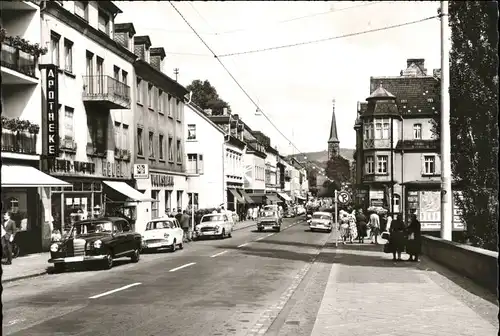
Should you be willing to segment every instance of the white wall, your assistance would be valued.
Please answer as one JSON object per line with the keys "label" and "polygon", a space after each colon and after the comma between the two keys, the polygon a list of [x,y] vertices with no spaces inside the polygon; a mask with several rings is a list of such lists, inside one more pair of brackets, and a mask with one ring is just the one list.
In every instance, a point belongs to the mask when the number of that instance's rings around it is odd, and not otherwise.
{"label": "white wall", "polygon": [[413,127],[414,124],[422,124],[422,139],[427,140],[434,139],[434,136],[431,130],[432,128],[431,118],[413,118],[409,119],[403,119],[403,129],[402,127],[403,134],[403,140],[414,140]]}
{"label": "white wall", "polygon": [[[252,189],[265,190],[265,159],[259,157],[253,154],[249,153],[245,153],[244,157],[245,167],[245,189]],[[258,168],[260,168],[260,174],[258,169]]]}
{"label": "white wall", "polygon": [[[188,192],[198,193],[199,208],[207,208],[216,207],[224,202],[225,190],[223,165],[224,135],[221,130],[199,112],[189,105],[184,105],[184,115],[185,121],[184,126],[186,162],[188,154],[203,154],[203,174],[188,177]],[[188,140],[188,125],[195,125],[195,131],[196,139],[192,140]]]}

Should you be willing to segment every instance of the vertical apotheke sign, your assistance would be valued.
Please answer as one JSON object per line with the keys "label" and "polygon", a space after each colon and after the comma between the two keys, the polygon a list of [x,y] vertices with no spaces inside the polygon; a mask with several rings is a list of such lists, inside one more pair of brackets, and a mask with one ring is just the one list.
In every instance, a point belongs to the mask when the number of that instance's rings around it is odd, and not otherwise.
{"label": "vertical apotheke sign", "polygon": [[47,124],[46,122],[47,128],[46,130],[47,134],[47,157],[59,157],[59,130],[58,111],[59,107],[58,100],[58,74],[56,65],[51,64],[46,66],[46,82]]}

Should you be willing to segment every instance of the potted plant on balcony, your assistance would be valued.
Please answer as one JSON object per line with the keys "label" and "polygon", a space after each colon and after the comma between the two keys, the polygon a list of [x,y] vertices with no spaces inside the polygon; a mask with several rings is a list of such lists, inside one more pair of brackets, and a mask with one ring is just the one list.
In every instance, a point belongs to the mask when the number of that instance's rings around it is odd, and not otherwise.
{"label": "potted plant on balcony", "polygon": [[131,160],[130,159],[131,155],[130,150],[126,149],[123,149],[121,155],[122,159],[127,162]]}
{"label": "potted plant on balcony", "polygon": [[0,28],[0,43],[5,44],[22,51],[37,58],[42,55],[46,54],[48,50],[47,48],[43,48],[37,43],[33,44],[23,38],[19,36],[7,36],[6,30],[4,28]]}
{"label": "potted plant on balcony", "polygon": [[114,155],[115,159],[121,159],[121,149],[120,149],[116,147],[115,147],[114,151]]}

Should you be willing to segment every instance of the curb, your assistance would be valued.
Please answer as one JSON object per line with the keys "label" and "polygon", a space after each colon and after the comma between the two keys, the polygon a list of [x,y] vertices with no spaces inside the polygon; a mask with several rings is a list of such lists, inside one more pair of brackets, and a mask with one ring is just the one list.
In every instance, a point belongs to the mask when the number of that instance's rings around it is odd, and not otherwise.
{"label": "curb", "polygon": [[21,276],[11,278],[4,280],[2,280],[1,284],[6,284],[12,282],[18,281],[20,280],[32,278],[47,274],[49,272],[45,271],[41,271],[43,272],[39,272]]}

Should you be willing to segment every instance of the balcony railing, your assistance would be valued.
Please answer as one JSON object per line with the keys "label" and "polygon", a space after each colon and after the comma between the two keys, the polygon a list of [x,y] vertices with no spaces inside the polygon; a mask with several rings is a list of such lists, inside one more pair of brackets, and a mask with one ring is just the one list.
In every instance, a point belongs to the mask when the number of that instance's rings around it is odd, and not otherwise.
{"label": "balcony railing", "polygon": [[390,148],[390,139],[364,139],[364,144],[363,148],[365,149],[382,148]]}
{"label": "balcony railing", "polygon": [[38,134],[36,134],[25,132],[15,132],[6,129],[2,127],[2,131],[1,140],[2,140],[1,147],[2,152],[6,152],[35,155],[36,153],[36,149]]}
{"label": "balcony railing", "polygon": [[102,75],[97,75],[95,76],[84,76],[84,85],[83,100],[86,102],[101,102],[109,108],[112,109],[130,109],[130,87],[109,76]]}
{"label": "balcony railing", "polygon": [[34,56],[27,53],[21,50],[11,46],[7,44],[1,44],[1,66],[6,67],[13,70],[23,74],[31,77],[36,78],[36,71],[35,73],[36,65],[36,60]]}

